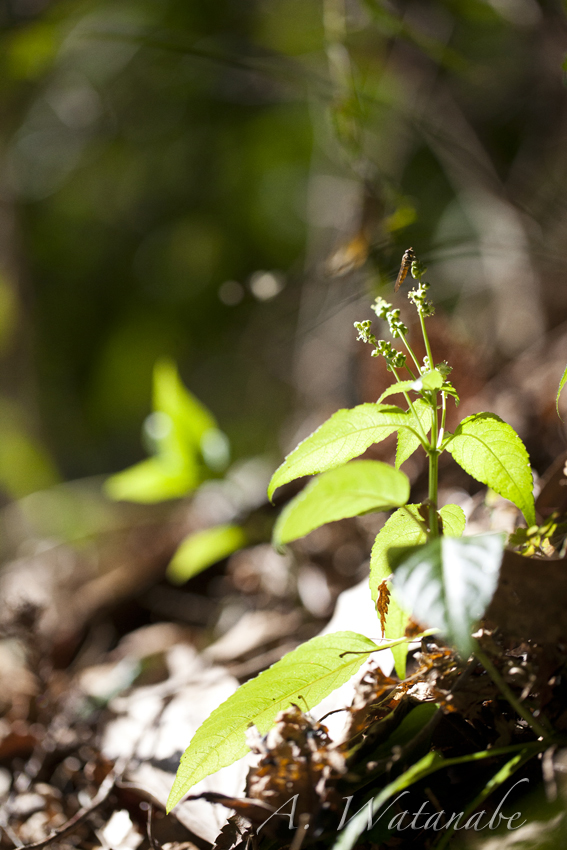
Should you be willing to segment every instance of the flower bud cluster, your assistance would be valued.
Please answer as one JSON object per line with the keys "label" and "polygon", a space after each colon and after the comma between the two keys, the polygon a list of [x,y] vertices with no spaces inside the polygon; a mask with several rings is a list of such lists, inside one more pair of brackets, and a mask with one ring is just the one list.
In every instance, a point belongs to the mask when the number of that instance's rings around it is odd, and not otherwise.
{"label": "flower bud cluster", "polygon": [[365,320],[361,322],[354,322],[354,326],[358,333],[357,340],[368,344],[377,345],[377,338],[370,330],[372,324],[371,320]]}
{"label": "flower bud cluster", "polygon": [[415,306],[419,314],[425,317],[434,315],[435,309],[432,303],[427,299],[426,295],[430,285],[426,282],[420,280],[418,288],[411,290],[408,294],[408,298]]}
{"label": "flower bud cluster", "polygon": [[387,362],[389,370],[393,368],[403,368],[406,363],[406,355],[394,348],[389,341],[381,340],[377,343],[376,349],[372,352],[372,356],[378,356],[383,355]]}
{"label": "flower bud cluster", "polygon": [[391,304],[390,304],[380,297],[375,300],[372,308],[378,317],[387,320],[391,334],[395,338],[401,337],[406,335],[408,331],[407,327],[400,319],[400,309],[393,309]]}
{"label": "flower bud cluster", "polygon": [[354,327],[358,330],[358,335],[357,339],[375,346],[372,356],[378,356],[383,355],[387,362],[389,369],[394,368],[404,368],[406,361],[406,355],[395,349],[390,342],[383,340],[377,340],[376,336],[370,331],[371,325],[371,320],[366,320],[361,322],[355,322]]}
{"label": "flower bud cluster", "polygon": [[420,280],[427,270],[427,267],[421,262],[416,258],[412,261],[411,268],[411,272],[413,279]]}

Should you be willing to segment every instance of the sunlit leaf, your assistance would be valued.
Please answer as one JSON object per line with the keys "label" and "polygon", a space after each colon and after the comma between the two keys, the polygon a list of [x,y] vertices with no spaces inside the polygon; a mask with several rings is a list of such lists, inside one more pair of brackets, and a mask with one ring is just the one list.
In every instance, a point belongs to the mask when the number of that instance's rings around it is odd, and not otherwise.
{"label": "sunlit leaf", "polygon": [[430,406],[424,399],[418,398],[413,403],[413,407],[418,420],[421,425],[421,431],[416,423],[416,419],[410,411],[408,415],[414,431],[406,429],[400,429],[398,433],[397,447],[395,465],[397,469],[411,456],[420,445],[419,439],[414,432],[423,433],[428,436],[431,429],[431,419],[432,415]]}
{"label": "sunlit leaf", "polygon": [[360,405],[352,409],[339,410],[313,433],[299,444],[295,450],[288,455],[283,463],[275,472],[269,485],[268,494],[270,500],[276,488],[297,478],[322,472],[335,468],[360,455],[371,445],[381,441],[401,427],[409,425],[409,415],[398,407],[368,403]]}
{"label": "sunlit leaf", "polygon": [[370,653],[388,646],[378,646],[368,638],[353,632],[339,632],[317,637],[303,644],[255,678],[242,685],[233,695],[214,711],[196,732],[182,758],[167,804],[169,812],[198,781],[241,758],[248,750],[245,738],[245,730],[253,723],[261,733],[267,733],[278,712],[299,701],[315,706],[325,697],[350,679],[358,670]]}
{"label": "sunlit leaf", "polygon": [[243,547],[247,541],[245,533],[241,527],[236,525],[220,525],[197,532],[186,537],[181,543],[168,566],[166,576],[172,583],[182,584],[205,569]]}
{"label": "sunlit leaf", "polygon": [[452,537],[461,537],[465,529],[466,523],[466,517],[464,511],[460,506],[453,504],[449,504],[442,507],[439,512],[440,517],[442,521],[442,529],[444,535]]}
{"label": "sunlit leaf", "polygon": [[378,400],[378,403],[380,403],[386,398],[392,395],[408,391],[414,389],[415,383],[417,383],[413,380],[408,380],[406,381],[401,381],[394,384],[387,388],[381,395]]}
{"label": "sunlit leaf", "polygon": [[387,557],[388,549],[393,546],[413,546],[422,544],[427,541],[427,533],[424,521],[419,514],[420,505],[414,504],[409,504],[396,510],[386,522],[376,537],[370,556],[370,587],[372,600],[375,604],[377,600],[378,585],[393,573]]}
{"label": "sunlit leaf", "polygon": [[384,510],[404,504],[408,500],[410,489],[409,480],[405,474],[382,462],[363,459],[326,472],[308,484],[283,510],[276,523],[273,534],[274,544],[278,546],[299,538],[326,523],[375,511]]}
{"label": "sunlit leaf", "polygon": [[215,419],[208,410],[181,382],[175,363],[169,359],[163,358],[156,363],[154,370],[153,399],[153,410],[168,416],[171,424],[170,429],[164,428],[162,435],[157,438],[158,451],[164,453],[171,452],[184,455],[200,453],[203,437],[210,431],[216,431],[218,427]]}
{"label": "sunlit leaf", "polygon": [[488,486],[501,496],[513,502],[524,514],[528,527],[536,524],[533,491],[533,480],[528,454],[523,443],[512,427],[492,413],[479,413],[471,416],[462,421],[446,447],[460,466],[475,479]]}
{"label": "sunlit leaf", "polygon": [[197,465],[188,461],[178,466],[169,463],[162,458],[158,456],[143,461],[127,469],[108,478],[105,483],[104,488],[107,495],[112,499],[118,501],[128,501],[144,503],[152,503],[184,496],[196,488],[200,482],[200,478]]}
{"label": "sunlit leaf", "polygon": [[[387,521],[377,536],[371,552],[370,565],[370,587],[372,599],[376,605],[379,584],[391,575],[392,571],[388,559],[388,550],[392,547],[423,545],[427,540],[426,525],[419,513],[420,505],[412,504],[398,509]],[[390,599],[384,636],[391,640],[402,636],[409,621],[409,615],[398,602],[395,591]],[[464,529],[465,517],[461,509],[455,505],[446,505],[440,511],[444,533],[459,537]],[[397,674],[401,679],[405,678],[407,646],[403,644],[392,649]]]}
{"label": "sunlit leaf", "polygon": [[389,550],[389,562],[395,568],[393,585],[402,603],[419,622],[438,628],[457,648],[463,656],[467,657],[473,647],[471,632],[474,625],[483,615],[492,598],[497,585],[504,546],[504,534],[487,534],[480,536],[462,538],[442,537],[434,539],[413,551]]}
{"label": "sunlit leaf", "polygon": [[440,372],[435,369],[421,375],[414,383],[414,389],[432,391],[441,389],[444,379]]}
{"label": "sunlit leaf", "polygon": [[556,399],[556,408],[558,416],[560,416],[559,409],[559,401],[561,393],[564,387],[567,382],[567,366],[560,380],[557,392]]}
{"label": "sunlit leaf", "polygon": [[[211,454],[211,450],[218,448],[223,437],[212,414],[185,388],[180,379],[175,364],[165,357],[157,362],[154,369],[153,394],[154,411],[146,421],[146,431],[155,448],[155,456],[139,463],[109,478],[105,485],[106,494],[112,499],[149,503],[182,497],[193,491],[208,475],[203,463],[208,450],[211,455],[209,466],[214,466],[214,457],[221,456]],[[228,457],[228,448],[224,440],[221,448],[224,462]]]}

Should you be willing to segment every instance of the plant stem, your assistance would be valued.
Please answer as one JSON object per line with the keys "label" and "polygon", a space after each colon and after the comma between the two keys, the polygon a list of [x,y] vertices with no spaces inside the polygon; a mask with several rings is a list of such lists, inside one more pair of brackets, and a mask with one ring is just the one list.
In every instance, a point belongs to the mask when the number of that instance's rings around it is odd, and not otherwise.
{"label": "plant stem", "polygon": [[[425,450],[427,451],[426,445],[428,445],[427,436],[423,429],[420,419],[417,415],[411,399],[406,391],[402,391],[407,404],[413,415],[415,419],[422,438],[421,442]],[[398,383],[402,383],[396,371],[395,367],[391,366],[391,370]]]}
{"label": "plant stem", "polygon": [[442,415],[438,438],[436,446],[439,449],[443,439],[445,429],[446,411],[446,393],[442,391],[441,393],[442,401]]}
{"label": "plant stem", "polygon": [[[439,527],[437,511],[438,489],[438,460],[439,454],[438,447],[442,438],[442,430],[438,434],[437,397],[437,393],[432,391],[431,396],[432,426],[431,431],[431,446],[427,453],[429,458],[429,492],[428,490],[430,539],[439,537]],[[431,348],[426,329],[422,311],[418,308],[421,329],[430,369],[434,369],[434,363]],[[441,428],[443,429],[444,423],[444,415]],[[408,348],[414,358],[413,352]]]}
{"label": "plant stem", "polygon": [[419,363],[411,347],[407,341],[405,336],[403,334],[401,337],[402,341],[411,357],[417,369],[419,376],[421,373],[421,368]]}
{"label": "plant stem", "polygon": [[429,362],[430,369],[434,369],[434,365],[432,353],[425,325],[425,321],[422,312],[418,310],[420,321],[422,333],[424,341]]}
{"label": "plant stem", "polygon": [[503,679],[497,669],[483,651],[476,648],[474,653],[500,691],[519,716],[523,718],[533,730],[537,736],[545,739],[549,737],[549,732],[533,716],[527,707],[524,706],[515,696],[510,688]]}
{"label": "plant stem", "polygon": [[429,461],[429,493],[428,491],[430,540],[439,536],[439,528],[437,510],[438,482],[438,460],[439,454],[436,448],[432,448],[428,451]]}

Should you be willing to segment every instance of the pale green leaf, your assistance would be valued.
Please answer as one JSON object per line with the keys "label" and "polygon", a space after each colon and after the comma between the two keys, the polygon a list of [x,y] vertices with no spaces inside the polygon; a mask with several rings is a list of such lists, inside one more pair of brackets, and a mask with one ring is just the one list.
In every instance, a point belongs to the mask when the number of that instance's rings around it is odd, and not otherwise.
{"label": "pale green leaf", "polygon": [[[396,455],[395,465],[397,469],[409,458],[420,445],[419,439],[414,432],[405,428],[399,430]],[[413,407],[418,420],[421,425],[421,431],[413,414],[409,410],[410,423],[418,434],[423,432],[427,437],[431,429],[431,407],[424,399],[418,398],[413,403]]]}
{"label": "pale green leaf", "polygon": [[452,537],[461,537],[465,529],[466,523],[466,517],[464,512],[460,506],[453,504],[449,504],[444,506],[440,509],[439,514],[442,520],[442,527],[444,535]]}
{"label": "pale green leaf", "polygon": [[408,391],[414,389],[416,381],[412,380],[405,381],[401,381],[394,384],[387,388],[381,395],[378,400],[378,403],[380,403],[386,398],[392,395]]}
{"label": "pale green leaf", "polygon": [[246,729],[253,723],[263,735],[267,732],[279,712],[299,701],[313,707],[334,690],[349,680],[359,669],[370,653],[387,647],[377,645],[369,639],[353,632],[339,632],[314,638],[289,653],[267,670],[243,685],[218,708],[214,711],[196,732],[182,758],[167,804],[168,812],[187,794],[191,787],[202,779],[241,758],[248,750],[245,738]]}
{"label": "pale green leaf", "polygon": [[561,393],[564,387],[567,382],[567,366],[560,380],[557,392],[556,399],[556,408],[558,416],[560,416],[559,409],[559,401]]}
{"label": "pale green leaf", "polygon": [[[411,504],[398,509],[387,521],[377,536],[371,552],[370,565],[370,585],[372,601],[376,604],[378,597],[378,586],[390,576],[392,571],[387,558],[388,549],[393,546],[413,546],[426,542],[427,536],[424,522],[419,515],[419,505]],[[398,602],[394,591],[390,599],[385,625],[384,637],[390,640],[403,636],[410,617]],[[401,644],[392,649],[396,671],[401,680],[405,678],[406,670],[407,644]]]}
{"label": "pale green leaf", "polygon": [[276,523],[273,534],[274,545],[279,546],[299,538],[326,523],[375,511],[384,510],[404,504],[408,500],[410,489],[409,480],[405,474],[382,462],[362,459],[328,471],[309,483],[282,511]]}
{"label": "pale green leaf", "polygon": [[387,556],[388,549],[394,546],[415,546],[425,543],[428,538],[424,521],[419,514],[420,504],[407,504],[394,512],[381,529],[376,538],[370,555],[370,587],[372,601],[376,604],[378,596],[378,588],[380,584],[391,576],[392,572]]}
{"label": "pale green leaf", "polygon": [[220,525],[197,532],[186,537],[181,543],[168,566],[166,576],[172,583],[182,584],[205,569],[246,545],[247,539],[245,533],[241,527],[236,525]]}
{"label": "pale green leaf", "polygon": [[219,434],[214,418],[204,406],[183,386],[174,363],[168,359],[161,359],[155,364],[153,382],[153,400],[154,412],[148,419],[151,423],[150,435],[154,445],[155,456],[139,463],[109,478],[104,487],[111,499],[150,503],[185,496],[196,488],[206,476],[202,462],[203,446],[207,444],[207,437]]}
{"label": "pale green leaf", "polygon": [[414,389],[419,391],[421,390],[432,391],[441,389],[444,382],[444,378],[438,370],[434,369],[421,375],[414,383]]}
{"label": "pale green leaf", "polygon": [[[389,641],[404,637],[405,631],[408,625],[410,617],[403,607],[399,604],[395,591],[392,590],[389,603],[384,632],[384,638]],[[407,643],[399,643],[391,648],[395,670],[401,680],[405,679],[406,675],[406,665],[408,649]]]}
{"label": "pale green leaf", "polygon": [[[392,571],[388,560],[387,553],[390,547],[415,546],[424,544],[427,540],[427,532],[426,523],[419,513],[420,504],[407,504],[394,512],[377,535],[370,555],[370,587],[372,600],[376,605],[379,584],[391,576]],[[459,506],[450,504],[442,507],[439,512],[443,527],[443,533],[448,536],[461,537],[466,521],[464,513]]]}
{"label": "pale green leaf", "polygon": [[446,382],[442,387],[442,391],[447,395],[453,397],[456,407],[459,407],[460,399],[454,387],[450,384]]}
{"label": "pale green leaf", "polygon": [[167,358],[162,358],[155,364],[153,383],[153,405],[154,411],[169,417],[170,428],[163,428],[163,435],[156,440],[159,453],[181,454],[182,456],[199,454],[201,450],[201,443],[205,434],[218,428],[216,421],[208,410],[181,382],[175,363]]}
{"label": "pale green leaf", "polygon": [[268,495],[270,499],[277,487],[303,476],[316,474],[335,468],[364,453],[369,446],[383,440],[402,426],[408,426],[409,415],[398,407],[368,403],[349,409],[339,410],[324,423],[312,434],[300,443],[295,450],[288,455],[283,463],[275,472],[269,484]]}
{"label": "pale green leaf", "polygon": [[[392,571],[386,554],[391,547],[412,546],[423,545],[427,540],[426,524],[419,513],[420,505],[412,504],[398,509],[388,520],[377,536],[371,552],[370,565],[370,586],[372,600],[376,605],[379,585],[390,576]],[[394,590],[391,596],[386,620],[384,636],[390,640],[403,636],[409,620],[409,614],[400,606]],[[464,513],[458,505],[446,505],[439,512],[442,522],[444,534],[457,537],[462,534],[466,522]],[[405,678],[407,649],[406,645],[402,644],[392,649],[397,674],[401,679]]]}
{"label": "pale green leaf", "polygon": [[536,524],[533,492],[533,480],[528,454],[523,443],[512,427],[492,413],[479,413],[471,416],[462,421],[446,447],[460,466],[475,479],[488,486],[501,496],[513,502],[524,514],[528,527]]}
{"label": "pale green leaf", "polygon": [[471,633],[474,625],[483,615],[491,600],[497,585],[504,547],[504,534],[488,534],[473,537],[455,538],[444,536],[433,540],[413,551],[397,552],[393,549],[388,550],[390,563],[395,569],[393,585],[402,603],[418,621],[439,629],[465,658],[473,648]]}
{"label": "pale green leaf", "polygon": [[144,503],[152,503],[183,496],[195,489],[200,482],[199,472],[196,463],[191,463],[188,457],[184,463],[178,464],[171,464],[163,456],[157,456],[143,461],[107,479],[104,486],[105,491],[110,498],[117,501],[128,501]]}

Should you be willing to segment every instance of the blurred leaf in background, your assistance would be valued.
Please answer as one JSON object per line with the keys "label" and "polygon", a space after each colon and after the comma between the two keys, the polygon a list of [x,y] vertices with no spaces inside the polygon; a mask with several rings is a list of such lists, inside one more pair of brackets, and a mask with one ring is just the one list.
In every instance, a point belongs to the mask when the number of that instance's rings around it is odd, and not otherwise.
{"label": "blurred leaf in background", "polygon": [[247,544],[247,538],[245,532],[239,526],[228,524],[213,527],[187,536],[181,543],[167,569],[167,577],[173,584],[182,584],[208,567],[233,553]]}
{"label": "blurred leaf in background", "polygon": [[181,383],[175,364],[167,359],[160,359],[154,368],[153,387],[153,412],[145,420],[144,429],[148,444],[154,456],[108,479],[105,488],[108,495],[113,499],[140,502],[154,502],[188,495],[213,472],[225,470],[230,457],[230,448],[227,437],[218,428],[213,416]]}

